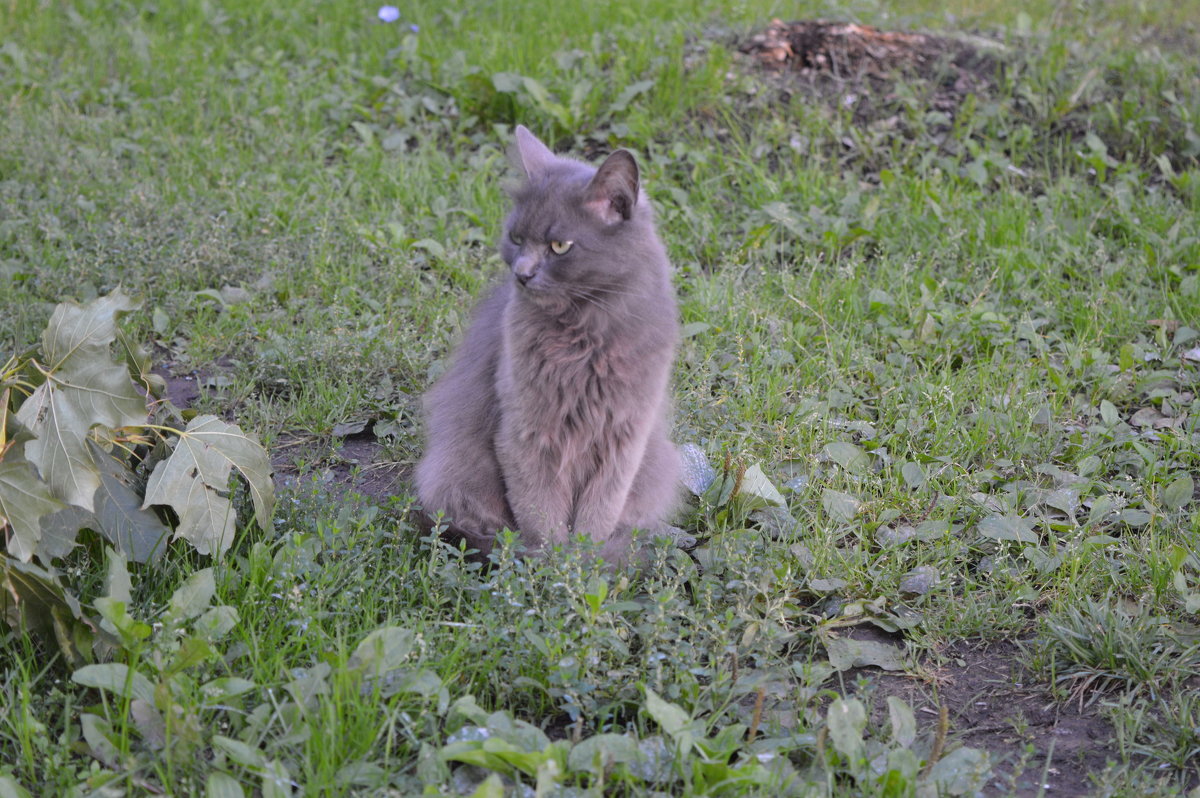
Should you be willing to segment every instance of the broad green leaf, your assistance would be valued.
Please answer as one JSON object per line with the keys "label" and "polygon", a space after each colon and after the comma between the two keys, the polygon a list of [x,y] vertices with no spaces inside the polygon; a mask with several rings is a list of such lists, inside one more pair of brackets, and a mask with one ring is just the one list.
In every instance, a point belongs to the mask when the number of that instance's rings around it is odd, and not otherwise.
{"label": "broad green leaf", "polygon": [[291,777],[285,765],[278,758],[268,762],[263,769],[261,785],[262,789],[262,798],[290,798],[293,794]]}
{"label": "broad green leaf", "polygon": [[830,740],[836,750],[846,758],[853,768],[862,757],[864,745],[862,736],[866,723],[866,712],[861,702],[857,699],[847,699],[839,698],[831,703],[827,713],[827,726]]}
{"label": "broad green leaf", "polygon": [[551,744],[547,735],[538,727],[525,721],[514,719],[508,711],[499,710],[487,716],[486,727],[491,733],[493,738],[499,738],[517,745],[522,751],[541,751]]}
{"label": "broad green leaf", "polygon": [[213,655],[214,651],[210,644],[202,638],[194,635],[185,638],[175,652],[173,658],[164,673],[167,678],[207,660]]}
{"label": "broad green leaf", "polygon": [[166,739],[166,728],[164,718],[154,705],[141,699],[134,699],[130,704],[130,714],[145,744],[152,750],[159,750],[164,746]]}
{"label": "broad green leaf", "polygon": [[625,87],[612,102],[609,109],[613,113],[620,113],[625,111],[629,104],[634,98],[643,93],[650,90],[655,84],[655,80],[644,80],[636,82]]}
{"label": "broad green leaf", "polygon": [[187,539],[202,554],[223,554],[232,543],[235,517],[228,493],[231,470],[236,468],[246,480],[254,503],[257,520],[262,529],[269,528],[274,502],[274,490],[269,459],[264,449],[235,425],[230,425],[211,415],[195,417],[181,434],[171,455],[156,466],[148,483],[143,508],[157,503],[173,507],[181,519],[174,537]]}
{"label": "broad green leaf", "polygon": [[861,510],[861,502],[848,494],[829,489],[825,489],[822,494],[822,504],[826,513],[838,522],[847,523],[853,520]]}
{"label": "broad green leaf", "polygon": [[899,585],[899,589],[901,593],[920,595],[927,593],[938,583],[940,576],[938,569],[934,566],[925,565],[915,567],[902,576]]}
{"label": "broad green leaf", "polygon": [[104,359],[109,355],[108,347],[117,335],[116,314],[137,309],[141,304],[127,297],[119,289],[84,306],[69,302],[60,303],[55,309],[42,336],[42,355],[50,369],[56,370],[76,362],[86,362]]}
{"label": "broad green leaf", "polygon": [[736,485],[736,475],[732,473],[723,473],[716,476],[709,484],[702,495],[702,503],[715,507],[721,507],[728,503],[733,494],[733,490]]}
{"label": "broad green leaf", "polygon": [[451,774],[446,762],[439,756],[439,749],[427,742],[422,742],[417,756],[416,767],[416,773],[419,780],[427,787],[440,784],[448,780]]}
{"label": "broad green leaf", "polygon": [[699,446],[690,443],[678,446],[681,464],[681,481],[691,493],[698,496],[703,494],[716,479],[717,475],[715,469],[711,466],[705,453]]}
{"label": "broad green leaf", "polygon": [[523,76],[515,73],[499,72],[492,75],[492,82],[496,91],[503,93],[514,93],[519,91],[522,85],[523,80]]}
{"label": "broad green leaf", "polygon": [[114,740],[116,736],[108,721],[102,717],[89,713],[85,713],[80,716],[80,723],[83,736],[93,756],[98,760],[108,765],[114,765],[120,760],[120,750]]}
{"label": "broad green leaf", "polygon": [[577,772],[590,772],[598,775],[614,764],[631,764],[640,760],[642,756],[636,741],[626,735],[611,733],[603,733],[584,739],[571,749],[568,760],[569,770]]}
{"label": "broad green leaf", "polygon": [[768,506],[754,511],[749,517],[754,522],[767,534],[774,539],[789,537],[795,534],[800,526],[800,522],[795,519],[787,509],[783,507]]}
{"label": "broad green leaf", "polygon": [[786,500],[777,488],[766,476],[758,464],[755,464],[746,469],[743,475],[738,495],[750,495],[760,498],[770,504],[783,507],[787,506]]}
{"label": "broad green leaf", "polygon": [[111,599],[124,602],[128,605],[131,600],[132,587],[125,555],[119,551],[115,551],[110,547],[105,547],[106,561],[106,573],[104,582],[105,596]]}
{"label": "broad green leaf", "polygon": [[198,616],[208,608],[215,592],[215,581],[213,568],[205,568],[191,574],[180,587],[174,591],[169,601],[164,619],[169,623],[177,623]]}
{"label": "broad green leaf", "polygon": [[127,367],[112,359],[110,348],[116,336],[115,314],[138,306],[118,291],[84,306],[64,302],[57,307],[43,335],[42,346],[46,379],[22,405],[15,418],[36,437],[25,444],[25,454],[49,483],[55,496],[67,503],[92,511],[93,497],[100,479],[87,444],[87,433],[96,424],[112,428],[144,424],[147,419],[145,401],[133,386]]}
{"label": "broad green leaf", "polygon": [[[503,740],[493,740],[489,739],[484,741],[472,740],[457,741],[442,747],[439,756],[444,762],[455,761],[504,773],[512,772],[513,766],[497,754],[502,751],[520,753],[521,749]],[[485,749],[484,742],[493,743]]]}
{"label": "broad green leaf", "polygon": [[470,798],[505,798],[506,793],[503,782],[498,774],[492,772],[477,788],[471,795]]}
{"label": "broad green leaf", "polygon": [[214,771],[209,774],[206,781],[205,798],[244,798],[245,793],[237,780],[228,774],[218,771]]}
{"label": "broad green leaf", "polygon": [[107,633],[120,640],[121,644],[127,648],[133,648],[139,641],[147,639],[152,632],[151,627],[134,619],[128,611],[126,602],[108,597],[100,597],[94,601],[95,608],[102,618],[101,626]]}
{"label": "broad green leaf", "polygon": [[92,513],[79,507],[68,505],[57,511],[42,517],[39,522],[41,537],[34,555],[40,562],[50,562],[54,559],[64,557],[76,547],[79,532],[85,529],[96,529],[98,525]]}
{"label": "broad green leaf", "polygon": [[667,734],[673,738],[683,730],[690,720],[689,715],[680,707],[664,700],[650,688],[646,686],[646,707],[648,712],[655,721]]}
{"label": "broad green leaf", "polygon": [[230,759],[238,764],[254,769],[262,768],[264,764],[263,754],[258,749],[238,740],[229,738],[215,733],[211,740],[213,747],[223,752]]}
{"label": "broad green leaf", "polygon": [[977,749],[962,747],[954,750],[935,763],[928,775],[927,779],[936,789],[936,794],[948,796],[977,795],[987,782],[991,770],[988,754]]}
{"label": "broad green leaf", "polygon": [[981,520],[978,525],[978,531],[986,537],[1001,541],[1010,541],[1027,543],[1036,545],[1040,542],[1037,534],[1033,531],[1024,519],[1016,516],[993,515]]}
{"label": "broad green leaf", "polygon": [[1060,488],[1054,490],[1047,494],[1044,500],[1047,506],[1060,510],[1073,520],[1078,509],[1078,491],[1070,488]]}
{"label": "broad green leaf", "polygon": [[[254,690],[257,686],[254,682],[247,679],[236,677],[220,677],[204,683],[200,689],[200,694],[206,705],[211,706],[221,704],[232,698]],[[328,669],[328,664],[321,663]]]}
{"label": "broad green leaf", "polygon": [[1066,551],[1061,549],[1055,555],[1051,555],[1038,546],[1026,546],[1022,551],[1023,557],[1032,564],[1039,573],[1048,574],[1058,569],[1066,559]]}
{"label": "broad green leaf", "polygon": [[848,585],[847,580],[840,578],[834,577],[832,578],[813,578],[809,580],[808,585],[809,588],[819,593],[827,593],[842,589]]}
{"label": "broad green leaf", "polygon": [[1107,426],[1113,426],[1121,419],[1115,406],[1109,400],[1102,400],[1099,408],[1102,421]]}
{"label": "broad green leaf", "polygon": [[11,628],[23,629],[55,639],[66,658],[74,665],[87,661],[90,654],[90,644],[95,628],[82,612],[79,601],[65,590],[54,570],[23,562],[0,554],[0,607]]}
{"label": "broad green leaf", "polygon": [[1191,502],[1195,487],[1194,479],[1189,475],[1185,474],[1172,481],[1162,492],[1162,501],[1169,509],[1179,509]]}
{"label": "broad green leaf", "polygon": [[916,723],[913,711],[903,700],[895,696],[888,696],[887,701],[892,732],[892,740],[904,749],[910,747],[916,738]]}
{"label": "broad green leaf", "polygon": [[92,444],[92,455],[100,474],[100,483],[94,495],[94,528],[130,560],[141,563],[157,560],[165,551],[170,532],[169,527],[152,511],[142,507],[142,498],[130,482],[132,472],[123,463]]}
{"label": "broad green leaf", "polygon": [[0,798],[32,798],[31,794],[20,785],[12,776],[0,775]]}
{"label": "broad green leaf", "polygon": [[447,720],[460,716],[477,725],[486,725],[488,716],[485,710],[478,705],[473,695],[467,694],[454,701],[446,714]]}
{"label": "broad green leaf", "polygon": [[836,671],[844,671],[853,668],[873,666],[889,671],[904,670],[903,650],[899,647],[871,640],[841,637],[825,634],[820,638],[825,646],[830,664]]}
{"label": "broad green leaf", "polygon": [[1107,516],[1116,507],[1115,502],[1111,496],[1107,495],[1101,495],[1093,500],[1089,513],[1087,524],[1093,526],[1106,520]]}
{"label": "broad green leaf", "polygon": [[1149,524],[1153,517],[1149,512],[1135,508],[1131,508],[1123,510],[1117,514],[1117,520],[1126,524],[1131,527],[1139,528]]}
{"label": "broad green leaf", "polygon": [[826,445],[823,450],[825,455],[846,470],[853,473],[864,473],[870,470],[870,457],[862,448],[852,443],[840,441],[836,441]]}
{"label": "broad green leaf", "polygon": [[524,750],[503,739],[493,737],[482,741],[481,750],[494,759],[529,776],[535,775],[541,766],[548,760],[552,753],[548,751],[538,750]]}
{"label": "broad green leaf", "polygon": [[427,252],[434,257],[439,259],[445,257],[445,247],[437,239],[425,238],[413,242],[410,246],[415,249],[419,249]]}
{"label": "broad green leaf", "polygon": [[922,487],[926,481],[926,475],[920,465],[915,462],[909,461],[904,463],[901,469],[902,476],[909,488],[916,490]]}
{"label": "broad green leaf", "polygon": [[122,697],[137,698],[153,703],[154,699],[154,686],[144,675],[136,671],[132,671],[123,663],[104,663],[84,666],[72,673],[72,680],[79,684],[89,687],[106,690]]}
{"label": "broad green leaf", "polygon": [[401,627],[391,626],[378,629],[367,635],[356,648],[348,665],[370,677],[378,677],[401,666],[415,647],[416,637],[412,631]]}
{"label": "broad green leaf", "polygon": [[419,669],[410,671],[397,669],[389,673],[381,691],[382,697],[388,697],[400,693],[405,693],[418,695],[424,698],[430,698],[437,695],[444,685],[441,678],[431,670],[425,669]]}
{"label": "broad green leaf", "polygon": [[237,610],[233,607],[225,605],[208,608],[193,624],[193,630],[198,634],[203,636],[210,641],[219,640],[227,635],[236,626],[240,619]]}
{"label": "broad green leaf", "polygon": [[156,306],[152,312],[152,328],[155,333],[159,335],[164,335],[167,331],[170,321],[170,316],[160,307]]}
{"label": "broad green leaf", "polygon": [[[387,785],[389,778],[389,772],[375,763],[362,760],[356,760],[343,765],[337,772],[334,779],[339,786],[344,788],[359,787],[368,787],[378,791],[372,794],[388,794],[382,789]],[[349,794],[355,794],[352,790]]]}
{"label": "broad green leaf", "polygon": [[894,298],[890,294],[883,290],[878,288],[871,288],[867,297],[869,308],[872,313],[878,313],[882,312],[888,308],[894,307],[896,303]]}
{"label": "broad green leaf", "polygon": [[7,523],[11,528],[12,533],[8,542],[8,552],[26,563],[30,560],[37,549],[41,535],[40,519],[55,512],[65,505],[54,497],[48,485],[39,479],[31,464],[25,460],[18,446],[14,445],[4,455],[4,459],[0,463],[0,528]]}
{"label": "broad green leaf", "polygon": [[[306,706],[314,702],[318,696],[329,694],[330,688],[328,677],[331,672],[331,665],[322,662],[306,669],[299,669],[299,675],[285,685],[285,689],[291,694],[296,703],[302,706]],[[294,675],[298,671],[293,671]]]}

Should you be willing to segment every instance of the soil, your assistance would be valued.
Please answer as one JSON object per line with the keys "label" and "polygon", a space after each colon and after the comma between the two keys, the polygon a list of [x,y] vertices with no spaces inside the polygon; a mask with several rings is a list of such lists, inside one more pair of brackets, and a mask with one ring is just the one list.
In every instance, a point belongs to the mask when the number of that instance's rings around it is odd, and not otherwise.
{"label": "soil", "polygon": [[[309,472],[316,466],[321,482],[340,493],[350,491],[382,501],[401,492],[402,484],[411,478],[411,468],[389,459],[385,446],[378,441],[368,427],[361,432],[337,438],[295,435],[284,436],[271,447],[271,459],[276,487],[293,487],[301,475],[301,464],[307,464]],[[179,409],[189,408],[200,397],[202,387],[221,388],[224,377],[219,368],[228,364],[217,362],[218,370],[214,372],[203,370],[182,371],[167,361],[152,370],[166,382],[166,397]]]}
{"label": "soil", "polygon": [[200,396],[200,386],[204,378],[198,371],[183,373],[176,373],[167,365],[159,365],[152,368],[153,373],[163,378],[166,384],[166,396],[176,406],[182,409],[190,406]]}
{"label": "soil", "polygon": [[849,113],[856,126],[874,125],[889,129],[902,125],[904,102],[897,90],[901,79],[906,79],[909,92],[916,83],[924,83],[922,106],[925,111],[943,111],[951,120],[968,96],[986,94],[996,83],[1006,49],[1002,43],[976,36],[949,37],[907,32],[882,31],[866,25],[820,21],[785,22],[775,19],[763,30],[736,46],[759,69],[774,75],[784,100],[797,93],[823,104],[833,103]]}
{"label": "soil", "polygon": [[[986,750],[992,759],[994,776],[988,795],[1047,796],[1084,796],[1092,793],[1091,774],[1100,775],[1114,756],[1112,725],[1092,707],[1057,703],[1020,666],[1018,645],[1009,641],[981,644],[961,640],[938,654],[942,664],[930,664],[921,678],[882,672],[874,669],[851,672],[846,685],[850,688],[854,675],[870,677],[873,728],[888,728],[887,696],[902,698],[914,710],[919,729],[936,730],[942,703],[949,708],[949,732],[946,750],[963,745]],[[1034,751],[1022,764],[1020,760],[1030,746]],[[1044,790],[1038,783],[1045,771]]]}
{"label": "soil", "polygon": [[389,460],[385,447],[367,430],[360,433],[343,437],[341,441],[298,436],[286,437],[277,442],[271,453],[276,485],[280,487],[290,487],[295,485],[301,474],[300,463],[319,463],[320,481],[336,492],[351,492],[382,501],[403,491],[403,484],[411,479],[411,467]]}

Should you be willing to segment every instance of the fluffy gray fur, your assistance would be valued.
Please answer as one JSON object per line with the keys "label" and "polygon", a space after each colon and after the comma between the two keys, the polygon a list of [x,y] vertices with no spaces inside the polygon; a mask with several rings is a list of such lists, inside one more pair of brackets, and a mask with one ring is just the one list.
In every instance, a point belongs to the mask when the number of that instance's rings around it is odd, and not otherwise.
{"label": "fluffy gray fur", "polygon": [[[486,553],[501,527],[520,529],[523,542],[535,550],[582,533],[601,543],[601,553],[610,560],[628,560],[632,529],[662,532],[677,503],[679,457],[668,437],[671,407],[668,385],[678,334],[678,316],[666,252],[656,233],[652,208],[640,188],[637,161],[625,150],[614,151],[599,168],[555,155],[524,127],[518,126],[514,153],[525,179],[513,192],[513,209],[506,221],[499,251],[512,273],[477,306],[470,327],[445,373],[425,396],[427,444],[416,470],[417,495],[428,514],[443,512],[451,531]],[[567,252],[555,253],[550,242],[572,242]]]}

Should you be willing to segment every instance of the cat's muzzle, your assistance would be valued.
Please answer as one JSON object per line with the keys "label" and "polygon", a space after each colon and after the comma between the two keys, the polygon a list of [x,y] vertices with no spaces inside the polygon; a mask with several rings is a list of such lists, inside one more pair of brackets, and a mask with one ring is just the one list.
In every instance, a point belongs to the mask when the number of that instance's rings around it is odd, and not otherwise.
{"label": "cat's muzzle", "polygon": [[512,270],[518,282],[524,286],[538,273],[540,265],[539,261],[535,258],[527,255],[522,255],[515,260],[512,266]]}

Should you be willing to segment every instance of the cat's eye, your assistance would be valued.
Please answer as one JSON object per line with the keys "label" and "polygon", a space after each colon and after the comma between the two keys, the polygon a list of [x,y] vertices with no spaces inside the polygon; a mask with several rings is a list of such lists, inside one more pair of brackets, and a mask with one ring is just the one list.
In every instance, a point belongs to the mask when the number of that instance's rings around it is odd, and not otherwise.
{"label": "cat's eye", "polygon": [[524,237],[514,232],[510,231],[509,234],[509,238],[512,243],[519,246],[524,243]]}
{"label": "cat's eye", "polygon": [[550,241],[550,247],[551,251],[558,255],[562,255],[569,251],[573,245],[573,241]]}

